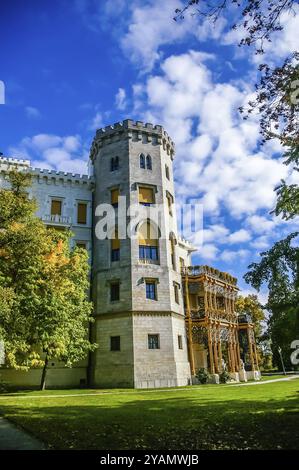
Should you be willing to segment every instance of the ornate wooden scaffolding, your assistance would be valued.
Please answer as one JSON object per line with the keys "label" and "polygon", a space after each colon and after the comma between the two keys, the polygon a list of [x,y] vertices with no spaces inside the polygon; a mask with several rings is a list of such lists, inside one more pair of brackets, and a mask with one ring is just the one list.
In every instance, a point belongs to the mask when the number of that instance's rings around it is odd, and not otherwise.
{"label": "ornate wooden scaffolding", "polygon": [[[214,374],[219,374],[226,368],[228,372],[234,373],[241,370],[246,359],[246,367],[251,370],[258,370],[258,362],[252,322],[249,317],[242,318],[240,322],[235,311],[234,303],[238,292],[237,279],[230,275],[208,266],[191,266],[182,268],[182,273],[184,292],[185,311],[189,358],[192,376],[196,374],[195,359],[195,344],[200,344],[207,353],[209,373]],[[240,330],[247,335],[247,341],[242,343],[244,348],[240,351],[239,336]]]}

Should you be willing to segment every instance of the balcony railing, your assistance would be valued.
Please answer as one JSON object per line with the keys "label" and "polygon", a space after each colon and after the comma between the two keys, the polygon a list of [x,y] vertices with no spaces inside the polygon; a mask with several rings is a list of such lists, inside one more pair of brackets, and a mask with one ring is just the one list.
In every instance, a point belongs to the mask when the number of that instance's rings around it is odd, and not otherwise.
{"label": "balcony railing", "polygon": [[66,226],[71,225],[72,222],[71,217],[58,215],[42,215],[41,220],[42,218],[42,221],[49,224],[56,225]]}
{"label": "balcony railing", "polygon": [[209,266],[203,265],[197,265],[195,266],[183,267],[182,270],[182,275],[197,276],[202,275],[204,274],[217,279],[224,281],[233,285],[237,285],[237,279],[228,273],[220,271],[219,270]]}
{"label": "balcony railing", "polygon": [[157,265],[159,264],[159,260],[152,259],[146,258],[139,258],[138,260],[138,264],[146,265],[150,265],[153,264]]}

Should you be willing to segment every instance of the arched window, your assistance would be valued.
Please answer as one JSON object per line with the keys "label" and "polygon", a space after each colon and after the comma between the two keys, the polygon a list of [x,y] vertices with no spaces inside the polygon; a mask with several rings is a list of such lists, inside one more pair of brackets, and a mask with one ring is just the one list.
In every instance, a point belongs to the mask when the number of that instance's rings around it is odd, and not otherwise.
{"label": "arched window", "polygon": [[150,155],[147,155],[146,160],[146,167],[148,170],[152,170],[152,160]]}
{"label": "arched window", "polygon": [[140,154],[140,168],[145,169],[145,156],[142,154]]}
{"label": "arched window", "polygon": [[158,261],[159,257],[158,251],[159,243],[159,236],[158,231],[154,225],[148,220],[140,224],[138,228],[138,233],[139,255],[139,259],[154,263]]}

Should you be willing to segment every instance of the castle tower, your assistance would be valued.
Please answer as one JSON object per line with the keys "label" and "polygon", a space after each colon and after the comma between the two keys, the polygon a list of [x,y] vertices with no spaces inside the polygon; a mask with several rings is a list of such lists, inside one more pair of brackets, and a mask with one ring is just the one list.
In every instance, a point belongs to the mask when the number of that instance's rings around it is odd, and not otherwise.
{"label": "castle tower", "polygon": [[[91,152],[95,183],[94,202],[96,236],[93,245],[93,290],[95,322],[93,326],[93,338],[99,345],[93,356],[91,365],[93,385],[104,387],[131,387],[142,388],[187,385],[190,381],[190,368],[188,360],[184,316],[183,293],[181,281],[173,176],[174,144],[162,127],[126,120],[120,123],[98,130],[92,145]],[[103,204],[112,205],[117,216],[125,210],[140,209],[141,217],[132,219],[129,236],[125,233],[118,217],[113,228],[108,224],[108,236],[103,239],[103,221],[105,216]],[[128,214],[120,220],[127,222],[131,219]]]}

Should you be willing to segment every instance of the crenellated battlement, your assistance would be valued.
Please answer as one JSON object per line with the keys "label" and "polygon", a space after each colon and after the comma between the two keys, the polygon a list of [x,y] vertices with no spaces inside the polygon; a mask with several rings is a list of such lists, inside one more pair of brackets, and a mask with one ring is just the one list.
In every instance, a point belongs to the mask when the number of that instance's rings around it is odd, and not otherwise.
{"label": "crenellated battlement", "polygon": [[30,160],[23,159],[19,159],[2,156],[0,156],[0,167],[3,165],[17,166],[19,167],[23,166],[26,167],[30,167]]}
{"label": "crenellated battlement", "polygon": [[122,139],[127,138],[138,141],[150,142],[157,145],[163,145],[164,150],[173,158],[175,149],[175,145],[171,138],[161,125],[154,125],[150,123],[145,123],[141,121],[135,121],[127,118],[126,120],[101,128],[96,131],[96,135],[93,141],[90,152],[90,157],[93,161],[101,147]]}
{"label": "crenellated battlement", "polygon": [[0,173],[7,173],[10,167],[15,167],[18,169],[22,169],[30,173],[34,177],[38,179],[46,179],[48,183],[54,180],[59,180],[64,182],[91,183],[95,180],[92,176],[76,174],[74,173],[59,171],[54,170],[31,167],[29,160],[25,160],[5,157],[0,157]]}

